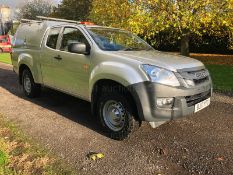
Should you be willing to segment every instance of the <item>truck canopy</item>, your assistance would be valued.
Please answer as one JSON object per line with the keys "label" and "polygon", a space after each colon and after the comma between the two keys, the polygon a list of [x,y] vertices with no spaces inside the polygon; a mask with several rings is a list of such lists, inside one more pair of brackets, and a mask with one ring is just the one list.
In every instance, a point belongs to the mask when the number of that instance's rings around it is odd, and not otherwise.
{"label": "truck canopy", "polygon": [[15,48],[26,47],[30,48],[39,49],[44,36],[46,30],[49,28],[57,25],[58,26],[66,23],[61,22],[49,21],[48,21],[43,21],[39,22],[35,22],[21,23],[16,33],[15,38],[16,38],[14,44],[13,44]]}

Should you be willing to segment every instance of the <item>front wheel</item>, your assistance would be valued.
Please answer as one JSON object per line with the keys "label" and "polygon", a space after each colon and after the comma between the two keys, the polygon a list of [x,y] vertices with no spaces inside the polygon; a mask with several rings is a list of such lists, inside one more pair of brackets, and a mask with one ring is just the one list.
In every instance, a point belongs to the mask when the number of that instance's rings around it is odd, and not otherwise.
{"label": "front wheel", "polygon": [[40,96],[41,89],[40,85],[35,83],[33,77],[31,73],[28,69],[25,69],[23,72],[22,76],[22,80],[23,90],[25,95],[30,98],[34,98]]}
{"label": "front wheel", "polygon": [[121,140],[126,139],[129,135],[131,133],[140,127],[140,122],[135,120],[133,113],[132,106],[129,102],[129,99],[126,98],[128,97],[121,94],[103,94],[100,98],[98,104],[98,116],[104,129],[109,135],[112,139]]}

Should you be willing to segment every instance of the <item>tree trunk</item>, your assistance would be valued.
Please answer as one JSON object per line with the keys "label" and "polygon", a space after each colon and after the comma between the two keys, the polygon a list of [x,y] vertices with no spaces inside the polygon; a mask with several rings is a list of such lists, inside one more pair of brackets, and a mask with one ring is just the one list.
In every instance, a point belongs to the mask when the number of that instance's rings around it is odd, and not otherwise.
{"label": "tree trunk", "polygon": [[185,56],[189,56],[190,52],[189,51],[189,45],[190,35],[188,32],[187,34],[183,34],[181,38],[181,51],[180,49],[181,55]]}

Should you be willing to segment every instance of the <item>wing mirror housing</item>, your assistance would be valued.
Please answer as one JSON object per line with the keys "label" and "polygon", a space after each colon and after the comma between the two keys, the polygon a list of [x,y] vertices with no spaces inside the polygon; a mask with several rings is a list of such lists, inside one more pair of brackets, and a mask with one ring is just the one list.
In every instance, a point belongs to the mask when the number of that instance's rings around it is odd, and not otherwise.
{"label": "wing mirror housing", "polygon": [[90,47],[86,45],[88,44],[82,43],[71,43],[68,47],[68,51],[72,53],[82,54],[86,55],[90,55]]}

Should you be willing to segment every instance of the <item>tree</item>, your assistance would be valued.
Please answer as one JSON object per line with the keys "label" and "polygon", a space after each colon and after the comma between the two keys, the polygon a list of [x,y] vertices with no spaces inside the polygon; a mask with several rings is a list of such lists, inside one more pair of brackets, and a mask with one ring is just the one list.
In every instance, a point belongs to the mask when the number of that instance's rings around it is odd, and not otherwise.
{"label": "tree", "polygon": [[64,0],[57,6],[59,7],[55,8],[53,13],[52,16],[55,17],[63,18],[71,20],[77,20],[84,21],[88,20],[89,15],[91,8],[91,4],[92,0]]}
{"label": "tree", "polygon": [[20,8],[16,15],[18,19],[26,18],[27,19],[36,19],[36,16],[49,16],[51,14],[52,10],[53,7],[51,3],[45,0],[31,0],[26,3]]}
{"label": "tree", "polygon": [[163,31],[169,28],[171,30],[176,31],[177,35],[177,39],[180,39],[181,45],[181,55],[189,55],[189,40],[191,34],[196,34],[200,35],[207,32],[211,33],[219,30],[219,28],[224,26],[228,27],[232,24],[226,19],[229,19],[232,12],[229,8],[229,0],[173,0],[148,0],[146,1],[142,0],[138,0],[138,8],[132,21],[134,21],[140,17],[142,21],[146,21],[148,26],[147,31],[148,36],[152,35],[157,32]]}
{"label": "tree", "polygon": [[100,25],[104,25],[108,26],[117,27],[128,28],[128,21],[132,14],[131,5],[130,1],[126,0],[104,0],[106,1],[100,0],[93,0],[92,5],[92,9],[90,15],[90,19],[95,23]]}
{"label": "tree", "polygon": [[[170,30],[169,31],[176,35],[177,40],[180,40],[181,46],[181,55],[189,55],[189,41],[191,33],[201,35],[208,32],[211,33],[217,32],[221,27],[225,27],[227,30],[232,31],[232,0],[161,0],[122,0],[118,1],[114,0],[93,0],[93,8],[91,14],[91,19],[98,21],[104,21],[108,24],[121,27],[130,28],[133,32],[143,36],[147,39],[153,38],[157,33]],[[116,3],[116,4],[108,6],[103,4],[109,4]],[[121,22],[125,23],[123,26]]]}

